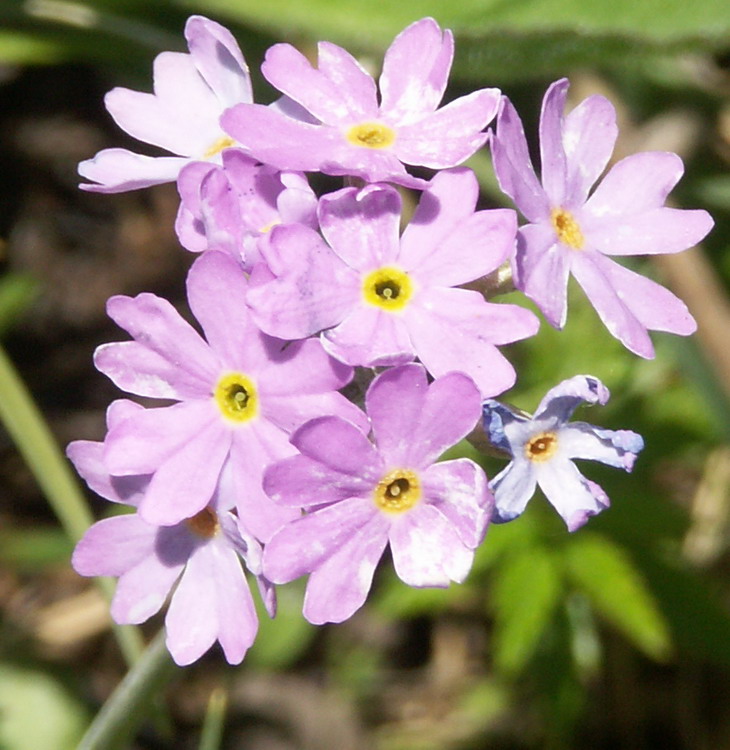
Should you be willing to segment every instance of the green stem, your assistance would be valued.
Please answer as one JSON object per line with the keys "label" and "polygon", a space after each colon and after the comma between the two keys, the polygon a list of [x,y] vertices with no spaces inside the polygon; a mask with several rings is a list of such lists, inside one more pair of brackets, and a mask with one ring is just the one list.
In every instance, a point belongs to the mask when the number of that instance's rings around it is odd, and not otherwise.
{"label": "green stem", "polygon": [[222,740],[225,718],[228,702],[228,696],[226,690],[221,687],[217,687],[212,692],[210,696],[200,739],[199,750],[219,750]]}
{"label": "green stem", "polygon": [[113,750],[128,746],[139,725],[153,706],[155,697],[177,671],[169,656],[165,643],[165,632],[163,628],[102,707],[79,744],[77,750]]}
{"label": "green stem", "polygon": [[[24,459],[31,470],[68,537],[74,542],[78,541],[93,521],[87,502],[69,466],[39,409],[4,350],[0,346],[0,418]],[[114,626],[115,634],[127,662],[132,665],[143,650],[142,639],[137,629],[130,626]],[[106,596],[111,599],[114,584],[108,579],[96,579]]]}

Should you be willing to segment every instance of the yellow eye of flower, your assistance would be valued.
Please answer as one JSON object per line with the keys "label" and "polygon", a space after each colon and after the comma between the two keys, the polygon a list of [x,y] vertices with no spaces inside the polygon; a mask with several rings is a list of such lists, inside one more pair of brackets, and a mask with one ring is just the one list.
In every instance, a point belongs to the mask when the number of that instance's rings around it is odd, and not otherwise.
{"label": "yellow eye of flower", "polygon": [[258,399],[255,385],[252,380],[243,374],[234,372],[226,374],[220,378],[214,392],[215,401],[224,417],[235,422],[247,422],[258,414]]}
{"label": "yellow eye of flower", "polygon": [[225,149],[236,145],[236,141],[229,136],[222,136],[211,144],[208,149],[204,152],[203,157],[205,159],[210,159],[216,156]]}
{"label": "yellow eye of flower", "polygon": [[367,303],[389,311],[399,311],[406,307],[413,294],[413,285],[409,276],[402,270],[392,267],[382,267],[366,275],[363,281],[363,297]]}
{"label": "yellow eye of flower", "polygon": [[392,146],[396,139],[396,132],[391,128],[378,122],[365,122],[351,127],[345,134],[346,140],[353,145],[373,149],[384,149]]}
{"label": "yellow eye of flower", "polygon": [[550,459],[556,452],[558,447],[557,436],[556,432],[542,432],[533,436],[524,446],[524,451],[527,458],[535,462],[544,462]]}
{"label": "yellow eye of flower", "polygon": [[420,500],[422,493],[418,477],[413,471],[402,469],[396,469],[385,475],[378,484],[373,495],[376,506],[381,510],[388,513],[401,513],[410,509]]}
{"label": "yellow eye of flower", "polygon": [[570,212],[560,208],[554,208],[551,213],[551,217],[552,223],[558,238],[561,242],[575,249],[582,249],[584,242],[584,238],[582,233],[578,224]]}

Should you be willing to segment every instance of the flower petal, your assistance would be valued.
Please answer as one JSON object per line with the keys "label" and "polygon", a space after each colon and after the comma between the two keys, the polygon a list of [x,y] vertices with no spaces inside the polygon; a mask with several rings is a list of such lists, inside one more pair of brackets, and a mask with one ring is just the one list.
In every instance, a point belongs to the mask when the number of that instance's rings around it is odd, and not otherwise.
{"label": "flower petal", "polygon": [[393,562],[397,574],[406,584],[417,587],[448,587],[451,580],[462,582],[467,576],[472,564],[474,552],[465,547],[453,526],[437,508],[428,504],[420,504],[394,521],[391,526],[389,536]]}
{"label": "flower petal", "polygon": [[592,425],[582,422],[574,422],[561,428],[558,440],[559,451],[562,455],[570,459],[585,459],[594,460],[627,471],[631,471],[638,454],[645,447],[641,436],[629,430],[622,430],[616,431],[597,428]]}
{"label": "flower petal", "polygon": [[513,201],[530,222],[537,222],[549,216],[550,208],[547,197],[536,176],[530,156],[522,122],[514,107],[507,97],[502,96],[500,112],[497,119],[496,136],[490,141],[494,168],[500,187]]}
{"label": "flower petal", "polygon": [[141,155],[122,148],[113,148],[100,151],[92,158],[79,163],[78,171],[81,176],[93,182],[78,185],[82,189],[91,192],[110,194],[145,188],[150,186],[174,181],[184,166],[189,163],[189,159],[181,157],[153,157]]}
{"label": "flower petal", "polygon": [[411,24],[398,34],[385,53],[379,84],[381,95],[381,111],[392,122],[399,122],[417,115],[435,110],[443,97],[452,63],[454,47],[453,36],[450,30],[442,30],[433,18],[424,18]]}
{"label": "flower petal", "polygon": [[520,455],[504,469],[491,481],[490,486],[494,495],[495,503],[491,521],[501,523],[510,521],[522,514],[528,502],[534,494],[537,482],[534,470],[534,464]]}
{"label": "flower petal", "polygon": [[565,148],[563,142],[563,114],[569,83],[566,77],[551,84],[544,97],[541,111],[539,131],[540,135],[541,175],[545,192],[552,206],[562,206],[566,198],[567,175],[567,168]]}
{"label": "flower petal", "polygon": [[541,429],[548,430],[555,429],[569,420],[576,408],[584,404],[606,404],[610,396],[609,391],[598,378],[588,375],[576,375],[560,383],[548,391],[541,401],[536,410],[534,420],[541,422]]}
{"label": "flower petal", "polygon": [[[337,118],[344,116],[352,121],[365,120],[377,117],[377,89],[373,79],[353,56],[341,47],[328,42],[319,42],[318,47],[318,70],[334,86],[341,103],[337,110]],[[325,117],[320,117],[323,121],[333,122]]]}

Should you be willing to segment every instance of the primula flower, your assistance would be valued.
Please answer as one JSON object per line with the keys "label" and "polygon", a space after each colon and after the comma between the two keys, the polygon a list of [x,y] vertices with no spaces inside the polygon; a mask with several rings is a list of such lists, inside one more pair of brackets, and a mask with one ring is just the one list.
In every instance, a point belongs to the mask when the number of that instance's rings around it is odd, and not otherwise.
{"label": "primula flower", "polygon": [[512,210],[474,211],[478,195],[477,181],[470,170],[459,168],[438,173],[424,193],[413,218],[399,241],[401,202],[397,189],[383,184],[344,189],[320,198],[319,221],[326,243],[313,230],[297,225],[275,227],[264,254],[269,269],[255,268],[248,299],[256,322],[268,333],[285,338],[302,338],[323,330],[321,341],[328,352],[347,364],[373,366],[405,363],[417,356],[434,377],[458,368],[472,377],[486,397],[508,389],[515,381],[514,369],[495,347],[535,334],[539,322],[531,312],[515,305],[488,303],[478,291],[452,288],[481,277],[498,267],[513,251],[516,220]]}
{"label": "primula flower", "polygon": [[710,230],[714,222],[704,210],[681,210],[663,206],[666,198],[683,173],[682,161],[676,154],[665,152],[645,152],[629,156],[614,165],[589,197],[589,192],[609,161],[617,136],[615,109],[607,99],[597,95],[587,98],[566,117],[563,113],[569,82],[564,78],[551,85],[544,98],[540,122],[540,148],[542,168],[542,186],[533,171],[522,124],[512,104],[505,97],[497,122],[496,136],[492,142],[494,165],[500,185],[530,222],[520,229],[514,267],[516,286],[534,300],[554,327],[562,328],[567,318],[567,281],[572,272],[610,332],[634,353],[650,359],[655,354],[647,329],[690,335],[697,325],[682,301],[666,289],[607,258],[611,255],[625,256],[679,252],[699,242]]}
{"label": "primula flower", "polygon": [[[176,525],[160,527],[146,523],[137,513],[117,515],[98,522],[89,528],[75,549],[72,561],[74,568],[82,575],[119,577],[111,608],[112,619],[121,624],[139,624],[159,611],[172,592],[165,620],[167,648],[178,665],[187,665],[198,659],[218,640],[229,663],[239,664],[256,637],[258,620],[241,561],[256,576],[268,613],[274,617],[276,604],[274,588],[261,575],[261,547],[231,512],[233,494],[230,481],[223,481],[205,509]],[[114,477],[110,475],[103,462],[104,446],[101,442],[77,441],[69,445],[67,452],[79,473],[96,493],[113,502],[137,507],[149,487],[151,476]],[[108,413],[109,428],[143,408],[125,400],[112,403]]]}
{"label": "primula flower", "polygon": [[103,345],[96,350],[95,365],[123,390],[143,396],[175,400],[175,405],[139,410],[113,426],[107,436],[104,459],[111,474],[117,476],[153,474],[139,508],[142,519],[153,525],[174,525],[208,507],[224,469],[229,463],[240,517],[255,536],[264,542],[292,513],[272,504],[261,488],[261,477],[267,464],[296,452],[288,440],[289,433],[311,417],[333,413],[356,421],[362,413],[335,390],[349,382],[353,370],[329,357],[316,340],[289,343],[266,336],[252,323],[244,302],[248,282],[240,266],[230,256],[211,251],[198,258],[190,270],[187,285],[189,305],[206,335],[207,343],[165,300],[146,293],[133,298],[118,296],[110,298],[107,312],[136,340]]}
{"label": "primula flower", "polygon": [[[225,113],[221,121],[228,133],[244,144],[253,156],[280,169],[315,170],[334,175],[356,175],[370,182],[391,181],[419,188],[425,183],[408,175],[402,164],[419,165],[437,169],[458,165],[484,144],[488,135],[482,131],[497,113],[500,96],[499,89],[481,89],[437,109],[445,91],[453,57],[453,34],[448,30],[442,31],[434,19],[425,17],[409,26],[398,35],[386,52],[378,87],[361,65],[342,47],[322,41],[318,46],[318,68],[313,68],[309,61],[290,44],[277,44],[269,49],[261,71],[270,83],[285,94],[287,106],[274,108],[251,104],[238,105]],[[298,109],[293,117],[286,113]]]}
{"label": "primula flower", "polygon": [[225,109],[235,104],[253,101],[248,67],[235,40],[229,31],[217,23],[201,16],[191,16],[186,23],[185,32],[189,53],[163,52],[156,57],[154,63],[154,93],[150,94],[119,87],[108,92],[104,100],[107,110],[122,129],[139,140],[171,152],[174,156],[149,157],[118,148],[106,149],[79,165],[79,173],[91,182],[80,185],[85,190],[106,193],[123,192],[175,180],[183,167],[191,161],[204,160],[219,161],[222,150],[236,145],[235,141],[221,129],[218,118]]}
{"label": "primula flower", "polygon": [[582,422],[567,423],[573,412],[582,402],[606,404],[610,393],[596,377],[580,375],[562,382],[547,393],[532,418],[494,400],[484,402],[484,428],[491,442],[512,456],[512,460],[504,470],[493,479],[490,485],[495,497],[494,521],[501,522],[512,520],[523,512],[538,485],[572,532],[583,525],[587,519],[609,506],[609,499],[598,485],[582,476],[574,464],[572,459],[590,459],[631,472],[637,454],[643,449],[643,441],[640,435],[628,430],[610,431]]}
{"label": "primula flower", "polygon": [[316,215],[317,199],[303,174],[295,172],[281,172],[272,167],[258,163],[237,149],[228,149],[223,152],[221,165],[198,162],[191,163],[182,170],[178,179],[178,187],[182,201],[176,223],[176,232],[182,245],[192,252],[200,252],[210,249],[226,252],[238,260],[247,271],[260,260],[259,243],[266,240],[271,229],[277,224],[301,223],[316,229]]}
{"label": "primula flower", "polygon": [[373,573],[387,543],[390,547],[396,572],[403,581],[413,586],[448,586],[450,581],[463,582],[471,566],[475,549],[483,539],[493,503],[482,468],[466,458],[434,464],[441,453],[469,433],[479,416],[480,393],[468,376],[453,371],[429,384],[423,366],[411,364],[389,370],[376,377],[366,395],[366,406],[375,440],[372,444],[365,430],[336,416],[321,417],[304,424],[290,439],[302,454],[271,465],[264,476],[265,489],[280,505],[305,508],[308,513],[281,529],[266,546],[264,554],[265,577],[276,583],[289,581],[309,572],[303,613],[311,623],[340,622],[351,616],[364,602],[371,585]]}

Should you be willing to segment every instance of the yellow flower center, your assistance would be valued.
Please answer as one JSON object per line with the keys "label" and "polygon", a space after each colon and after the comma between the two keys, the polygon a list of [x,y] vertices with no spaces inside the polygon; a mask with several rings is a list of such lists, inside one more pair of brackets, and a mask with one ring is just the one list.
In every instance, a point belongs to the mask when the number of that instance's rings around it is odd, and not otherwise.
{"label": "yellow flower center", "polygon": [[281,224],[281,220],[276,219],[260,228],[258,231],[262,234],[267,234],[277,225]]}
{"label": "yellow flower center", "polygon": [[211,144],[208,149],[204,152],[203,157],[205,159],[210,159],[216,156],[225,149],[236,145],[236,141],[229,136],[222,136]]}
{"label": "yellow flower center", "polygon": [[256,388],[252,380],[242,373],[233,372],[222,376],[219,380],[214,392],[215,401],[224,417],[234,422],[247,422],[258,414],[258,401]]}
{"label": "yellow flower center", "polygon": [[366,302],[377,307],[390,311],[400,311],[406,306],[413,294],[413,285],[409,276],[402,270],[392,267],[382,267],[366,275],[363,281],[362,293]]}
{"label": "yellow flower center", "polygon": [[584,238],[579,226],[575,220],[571,213],[561,208],[554,208],[551,213],[551,217],[552,223],[558,238],[561,242],[575,249],[582,249],[584,242]]}
{"label": "yellow flower center", "polygon": [[373,149],[383,149],[391,147],[396,139],[396,133],[392,128],[377,122],[365,122],[353,126],[346,131],[345,136],[347,141],[353,145]]}
{"label": "yellow flower center", "polygon": [[542,432],[533,436],[525,445],[524,450],[526,457],[530,460],[536,462],[544,462],[550,459],[555,453],[558,447],[557,436],[556,432]]}
{"label": "yellow flower center", "polygon": [[195,535],[204,539],[209,539],[217,535],[220,530],[218,518],[214,511],[207,507],[194,516],[186,520],[185,523],[189,530]]}
{"label": "yellow flower center", "polygon": [[422,493],[418,477],[414,472],[403,469],[397,469],[389,472],[382,478],[375,489],[373,496],[376,506],[381,510],[387,513],[402,513],[413,507],[420,499]]}

